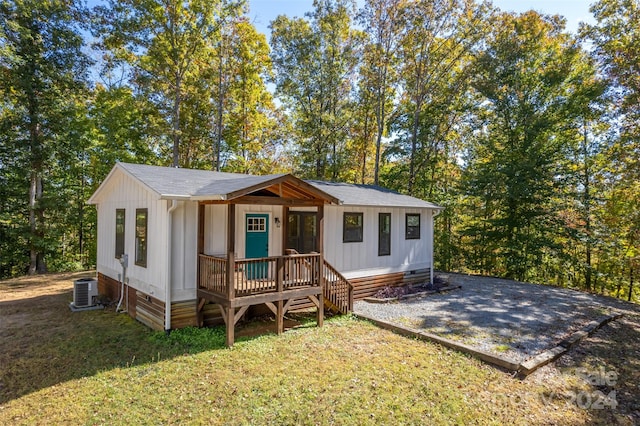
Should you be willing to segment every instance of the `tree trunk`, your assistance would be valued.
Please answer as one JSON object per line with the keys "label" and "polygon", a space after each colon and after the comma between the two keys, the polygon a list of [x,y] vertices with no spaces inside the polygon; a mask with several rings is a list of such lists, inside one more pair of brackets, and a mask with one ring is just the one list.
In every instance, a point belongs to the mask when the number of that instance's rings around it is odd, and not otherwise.
{"label": "tree trunk", "polygon": [[221,149],[222,137],[223,115],[224,95],[223,78],[223,63],[222,65],[223,58],[221,52],[220,57],[219,71],[218,78],[218,89],[219,93],[217,105],[216,131],[215,152],[215,159],[214,170],[220,171],[220,163]]}
{"label": "tree trunk", "polygon": [[416,102],[414,116],[414,120],[412,128],[411,139],[411,143],[410,162],[409,167],[408,188],[408,195],[413,195],[414,188],[415,182],[415,167],[417,146],[418,130],[418,124],[420,109],[420,102]]}
{"label": "tree trunk", "polygon": [[367,149],[368,144],[370,135],[369,134],[369,114],[366,112],[365,117],[363,136],[362,158],[361,169],[361,184],[365,184],[366,171]]}
{"label": "tree trunk", "polygon": [[588,160],[588,144],[586,124],[585,121],[583,133],[583,149],[584,173],[583,178],[584,190],[583,199],[585,211],[586,255],[585,288],[590,291],[591,289],[592,274],[591,253],[592,249],[591,236],[591,208],[590,185],[590,170]]}
{"label": "tree trunk", "polygon": [[[384,130],[385,112],[385,98],[386,78],[384,78],[382,84],[381,83],[382,88],[378,87],[376,115],[377,132],[376,143],[375,159],[374,172],[374,185],[379,185],[379,178],[380,158],[382,138]],[[386,76],[386,71],[384,75]]]}
{"label": "tree trunk", "polygon": [[173,129],[173,167],[179,167],[179,157],[180,133],[181,129],[180,122],[181,94],[181,75],[177,74],[176,77],[176,85],[174,97],[173,116],[172,131]]}
{"label": "tree trunk", "polygon": [[631,301],[633,292],[634,278],[634,269],[633,262],[630,266],[629,275],[629,286],[628,297],[628,301]]}
{"label": "tree trunk", "polygon": [[[43,162],[43,149],[40,137],[39,107],[34,89],[28,91],[29,101],[29,126],[31,165],[29,192],[29,201],[28,205],[29,209],[30,245],[30,262],[28,273],[30,275],[45,273],[47,269],[44,260],[43,246],[44,234],[44,208],[42,204],[43,189],[42,186]],[[31,77],[35,79],[36,69]]]}

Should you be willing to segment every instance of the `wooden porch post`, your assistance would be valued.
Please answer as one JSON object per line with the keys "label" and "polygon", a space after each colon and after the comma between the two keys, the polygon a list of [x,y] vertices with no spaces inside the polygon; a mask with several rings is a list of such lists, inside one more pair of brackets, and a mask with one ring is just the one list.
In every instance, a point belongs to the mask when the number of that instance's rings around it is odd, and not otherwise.
{"label": "wooden porch post", "polygon": [[234,299],[235,295],[234,281],[235,275],[235,204],[228,204],[227,238],[227,295],[229,300]]}
{"label": "wooden porch post", "polygon": [[235,309],[230,307],[227,310],[227,319],[226,323],[227,327],[226,332],[226,346],[229,347],[233,346],[235,339]]}
{"label": "wooden porch post", "polygon": [[283,302],[282,298],[284,289],[283,290],[284,270],[284,257],[278,257],[276,261],[276,287],[279,294],[279,299],[276,303],[276,316],[277,334],[283,333],[284,329],[284,319]]}
{"label": "wooden porch post", "polygon": [[197,244],[198,254],[204,254],[204,239],[205,217],[205,204],[199,202],[198,207],[198,239]]}
{"label": "wooden porch post", "polygon": [[288,224],[289,208],[288,206],[284,206],[282,210],[282,217],[281,224],[282,234],[282,251],[281,255],[285,255],[286,253],[288,238]]}
{"label": "wooden porch post", "polygon": [[317,228],[318,235],[317,242],[319,255],[318,264],[318,280],[321,291],[318,297],[319,303],[317,311],[317,324],[319,327],[323,327],[324,311],[324,242],[324,203],[318,205],[317,213],[318,229]]}
{"label": "wooden porch post", "polygon": [[[234,285],[235,271],[235,204],[229,203],[227,209],[228,218],[227,223],[227,297],[231,302],[235,297],[235,289]],[[226,331],[226,343],[227,347],[233,346],[235,338],[235,308],[230,306],[222,313],[225,315]]]}

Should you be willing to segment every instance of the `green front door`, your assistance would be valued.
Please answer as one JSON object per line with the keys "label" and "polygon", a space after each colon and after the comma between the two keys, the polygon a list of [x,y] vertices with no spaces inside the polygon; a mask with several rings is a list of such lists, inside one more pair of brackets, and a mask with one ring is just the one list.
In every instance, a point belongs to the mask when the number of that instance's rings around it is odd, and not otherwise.
{"label": "green front door", "polygon": [[[246,246],[245,253],[245,258],[257,258],[268,257],[268,214],[246,214],[245,223]],[[246,275],[248,279],[258,279],[267,277],[267,268],[268,264],[264,262],[247,265]]]}

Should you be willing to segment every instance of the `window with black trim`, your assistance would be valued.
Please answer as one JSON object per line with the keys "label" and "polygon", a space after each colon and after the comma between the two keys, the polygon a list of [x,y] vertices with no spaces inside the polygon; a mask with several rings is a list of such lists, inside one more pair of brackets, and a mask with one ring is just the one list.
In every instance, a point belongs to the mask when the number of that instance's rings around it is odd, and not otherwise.
{"label": "window with black trim", "polygon": [[148,215],[146,207],[145,209],[136,209],[135,245],[135,265],[146,267],[147,265],[147,229]]}
{"label": "window with black trim", "polygon": [[386,256],[391,254],[391,213],[379,213],[378,253],[378,256]]}
{"label": "window with black trim", "polygon": [[115,257],[119,260],[124,253],[125,239],[125,209],[116,209],[115,228]]}
{"label": "window with black trim", "polygon": [[420,213],[406,213],[406,220],[405,225],[406,223],[405,239],[420,239]]}
{"label": "window with black trim", "polygon": [[359,213],[345,212],[343,216],[343,243],[354,242],[363,242],[363,213]]}

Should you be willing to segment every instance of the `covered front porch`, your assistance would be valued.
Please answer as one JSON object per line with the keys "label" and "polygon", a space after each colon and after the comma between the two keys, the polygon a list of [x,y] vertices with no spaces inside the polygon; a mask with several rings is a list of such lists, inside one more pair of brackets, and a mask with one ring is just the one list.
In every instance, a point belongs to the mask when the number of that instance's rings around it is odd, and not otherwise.
{"label": "covered front porch", "polygon": [[[324,260],[323,249],[324,205],[339,202],[329,195],[290,175],[283,175],[227,194],[223,199],[199,199],[198,214],[198,263],[197,304],[198,324],[203,325],[203,307],[208,302],[218,304],[226,326],[226,343],[233,346],[236,324],[250,306],[265,304],[276,316],[276,327],[278,334],[284,331],[284,316],[294,305],[296,300],[307,299],[316,309],[318,326],[322,326],[325,306],[339,312],[349,312],[353,305],[352,286],[339,272]],[[289,217],[289,208],[310,207],[315,210],[316,228],[313,252],[301,254],[289,247],[287,241]],[[224,239],[224,250],[220,253],[222,246],[220,239]],[[219,222],[226,219],[226,225]]]}

